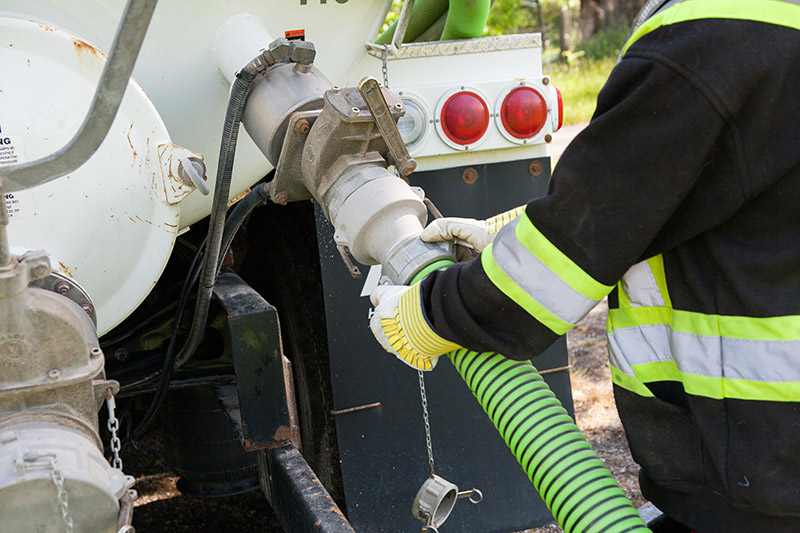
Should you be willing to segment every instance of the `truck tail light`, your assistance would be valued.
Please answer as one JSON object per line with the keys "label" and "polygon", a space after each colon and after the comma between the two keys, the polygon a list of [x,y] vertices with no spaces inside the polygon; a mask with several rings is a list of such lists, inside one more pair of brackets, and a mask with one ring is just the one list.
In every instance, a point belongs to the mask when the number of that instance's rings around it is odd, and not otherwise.
{"label": "truck tail light", "polygon": [[[535,89],[525,86],[521,86],[510,91],[503,101],[500,112],[501,119],[503,126],[509,134],[518,139],[529,139],[541,131],[547,119],[547,105],[542,95]],[[561,107],[561,101],[559,92],[559,110]]]}
{"label": "truck tail light", "polygon": [[487,105],[481,97],[471,91],[462,91],[454,94],[446,101],[442,109],[440,118],[443,132],[454,143],[461,145],[469,145],[477,141],[484,135],[488,128],[490,115]]}
{"label": "truck tail light", "polygon": [[404,143],[410,148],[417,145],[424,136],[426,132],[426,127],[427,121],[425,112],[420,105],[409,99],[403,98],[402,101],[405,107],[406,113],[397,121],[397,126]]}

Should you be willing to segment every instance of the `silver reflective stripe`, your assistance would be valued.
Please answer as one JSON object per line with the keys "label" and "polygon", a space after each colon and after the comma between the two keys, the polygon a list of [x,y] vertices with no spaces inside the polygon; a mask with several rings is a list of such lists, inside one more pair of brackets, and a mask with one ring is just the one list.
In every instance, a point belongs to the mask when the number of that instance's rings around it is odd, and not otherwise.
{"label": "silver reflective stripe", "polygon": [[660,292],[654,275],[647,261],[643,261],[632,266],[625,274],[621,280],[623,289],[630,302],[632,307],[649,307],[656,306],[663,307],[665,304],[663,297]]}
{"label": "silver reflective stripe", "polygon": [[517,239],[515,231],[520,219],[516,219],[501,229],[493,243],[492,255],[498,267],[522,290],[530,297],[558,318],[570,324],[576,324],[599,302],[585,296],[574,289],[547,266]]}
{"label": "silver reflective stripe", "polygon": [[666,324],[658,324],[616,329],[608,335],[611,364],[627,375],[634,376],[633,366],[657,362],[674,361],[681,372],[714,378],[740,379],[751,381],[783,383],[800,382],[800,340],[776,341],[741,339],[700,335],[675,331]]}

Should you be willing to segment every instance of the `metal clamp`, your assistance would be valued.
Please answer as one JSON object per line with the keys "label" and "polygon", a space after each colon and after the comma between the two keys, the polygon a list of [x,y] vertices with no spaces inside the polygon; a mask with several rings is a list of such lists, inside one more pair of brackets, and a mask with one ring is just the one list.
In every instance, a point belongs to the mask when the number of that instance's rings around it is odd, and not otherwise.
{"label": "metal clamp", "polygon": [[[401,176],[408,176],[416,169],[417,163],[410,155],[390,111],[379,82],[373,77],[369,76],[361,80],[358,87],[359,92],[367,105],[382,136],[386,143],[395,166]],[[398,102],[396,106],[402,111],[402,103]]]}

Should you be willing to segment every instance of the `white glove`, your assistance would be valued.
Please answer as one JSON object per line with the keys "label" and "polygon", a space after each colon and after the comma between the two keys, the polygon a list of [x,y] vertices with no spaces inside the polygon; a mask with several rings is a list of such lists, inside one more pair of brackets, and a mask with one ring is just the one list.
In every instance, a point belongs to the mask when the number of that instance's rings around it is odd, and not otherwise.
{"label": "white glove", "polygon": [[479,253],[490,244],[503,226],[515,219],[524,211],[525,206],[521,206],[485,220],[450,217],[436,219],[429,224],[420,235],[421,240],[428,242],[446,242],[451,241],[458,245],[468,247]]}
{"label": "white glove", "polygon": [[370,323],[370,327],[375,337],[386,351],[393,354],[405,363],[419,370],[432,370],[435,366],[439,356],[461,347],[441,337],[433,330],[425,315],[422,305],[420,282],[410,287],[404,286],[378,285],[370,295],[370,299],[375,308]]}

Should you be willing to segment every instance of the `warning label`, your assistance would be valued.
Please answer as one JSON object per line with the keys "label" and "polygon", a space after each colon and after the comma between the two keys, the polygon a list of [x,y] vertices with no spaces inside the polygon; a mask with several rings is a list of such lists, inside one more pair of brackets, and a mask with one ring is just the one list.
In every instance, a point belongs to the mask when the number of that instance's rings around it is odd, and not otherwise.
{"label": "warning label", "polygon": [[6,135],[0,134],[0,167],[19,164],[27,161],[25,155],[23,140],[21,135]]}
{"label": "warning label", "polygon": [[4,198],[7,211],[9,218],[25,219],[35,216],[36,212],[34,201],[34,194],[32,190],[26,190],[10,193],[6,193]]}

